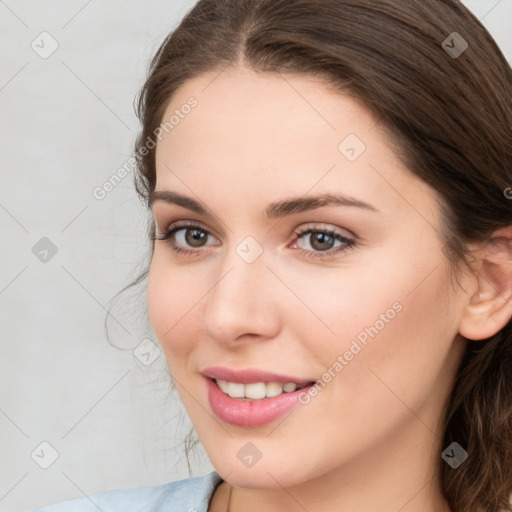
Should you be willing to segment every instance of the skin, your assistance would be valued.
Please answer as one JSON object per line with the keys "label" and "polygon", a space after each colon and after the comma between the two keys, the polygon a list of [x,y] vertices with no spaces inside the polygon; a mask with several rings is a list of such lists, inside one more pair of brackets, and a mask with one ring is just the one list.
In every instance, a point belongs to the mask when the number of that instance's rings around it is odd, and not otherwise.
{"label": "skin", "polygon": [[[192,95],[199,104],[158,142],[156,153],[157,191],[172,190],[201,202],[213,215],[200,214],[178,205],[156,200],[152,207],[159,235],[174,221],[191,221],[209,232],[203,245],[187,245],[185,228],[177,233],[175,245],[197,252],[194,256],[173,253],[169,241],[156,241],[148,280],[148,306],[151,322],[188,413],[216,471],[233,487],[230,511],[281,511],[436,512],[448,510],[433,472],[443,451],[440,420],[465,346],[458,333],[484,335],[499,328],[511,313],[504,305],[492,326],[485,324],[480,306],[478,322],[471,309],[480,284],[471,273],[463,273],[462,288],[452,286],[451,268],[442,250],[439,204],[434,190],[410,173],[393,153],[382,127],[355,99],[328,89],[319,79],[302,75],[257,74],[245,68],[230,68],[191,79],[178,90],[165,112],[165,120]],[[201,370],[209,366],[261,369],[311,380],[319,379],[365,328],[373,325],[396,302],[402,308],[307,405],[299,405],[285,418],[260,427],[247,428],[228,425],[213,415]],[[343,194],[371,204],[378,212],[349,206],[329,206],[268,220],[263,213],[270,202],[324,192]],[[355,240],[354,246],[324,259],[306,256],[321,253],[308,234],[299,239],[293,232],[302,227],[328,228]],[[367,148],[355,161],[349,161],[337,148],[348,134],[356,134]],[[262,247],[263,253],[249,265],[235,249],[249,235]],[[261,452],[261,459],[248,469],[236,455],[248,441]],[[209,511],[226,510],[229,487],[224,482],[213,496]]]}

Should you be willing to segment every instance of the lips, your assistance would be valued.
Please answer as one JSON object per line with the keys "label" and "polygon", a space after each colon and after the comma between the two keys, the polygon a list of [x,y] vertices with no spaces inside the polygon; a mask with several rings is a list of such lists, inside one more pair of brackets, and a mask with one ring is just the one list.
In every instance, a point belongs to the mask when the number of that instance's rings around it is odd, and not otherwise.
{"label": "lips", "polygon": [[202,371],[203,375],[212,379],[220,379],[229,382],[233,382],[245,384],[261,382],[277,382],[285,384],[288,383],[307,384],[316,380],[315,378],[309,379],[269,372],[255,369],[237,370],[225,367],[220,367],[209,367]]}
{"label": "lips", "polygon": [[212,409],[218,418],[227,423],[238,426],[249,427],[257,427],[277,420],[299,404],[299,393],[307,392],[307,388],[313,385],[314,381],[297,377],[256,370],[235,370],[224,367],[212,367],[206,369],[202,372],[205,377],[209,402]]}

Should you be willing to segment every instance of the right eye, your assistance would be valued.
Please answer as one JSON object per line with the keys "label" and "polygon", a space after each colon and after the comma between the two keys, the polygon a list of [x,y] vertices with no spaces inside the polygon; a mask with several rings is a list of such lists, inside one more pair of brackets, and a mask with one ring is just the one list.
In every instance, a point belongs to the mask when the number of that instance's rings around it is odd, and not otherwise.
{"label": "right eye", "polygon": [[198,251],[197,248],[203,247],[209,236],[214,237],[206,229],[196,224],[183,221],[179,223],[172,223],[161,236],[152,238],[155,240],[167,241],[169,246],[176,254],[191,255],[196,255],[203,251]]}

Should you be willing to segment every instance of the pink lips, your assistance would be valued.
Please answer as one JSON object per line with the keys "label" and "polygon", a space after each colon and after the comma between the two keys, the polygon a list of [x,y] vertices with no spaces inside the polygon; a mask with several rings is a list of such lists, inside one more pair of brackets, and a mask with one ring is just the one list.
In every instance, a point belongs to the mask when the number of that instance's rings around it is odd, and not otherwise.
{"label": "pink lips", "polygon": [[218,379],[246,384],[258,382],[275,382],[286,383],[293,382],[299,384],[303,384],[314,381],[314,379],[309,380],[256,370],[235,370],[224,367],[209,367],[202,372],[205,377],[209,401],[213,412],[223,421],[233,425],[247,427],[257,427],[272,422],[283,416],[299,403],[299,394],[308,391],[308,386],[293,392],[285,392],[280,395],[259,400],[249,400],[229,397],[219,388],[214,379]]}
{"label": "pink lips", "polygon": [[225,367],[218,367],[210,367],[203,370],[203,375],[210,378],[217,379],[246,384],[260,382],[274,382],[287,383],[292,382],[299,384],[311,382],[316,379],[303,379],[296,377],[283,375],[254,369],[236,370]]}

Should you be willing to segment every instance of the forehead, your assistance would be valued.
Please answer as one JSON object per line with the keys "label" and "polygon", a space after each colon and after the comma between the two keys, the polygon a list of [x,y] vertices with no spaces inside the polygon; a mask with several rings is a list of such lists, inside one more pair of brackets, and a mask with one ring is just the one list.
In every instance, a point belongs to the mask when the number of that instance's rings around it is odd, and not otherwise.
{"label": "forehead", "polygon": [[[259,73],[243,68],[227,68],[221,71],[209,72],[186,82],[175,93],[163,117],[164,122],[185,106],[190,97],[196,98],[197,104],[170,132],[170,145],[174,142],[177,150],[182,137],[189,136],[192,130],[196,138],[209,145],[204,149],[210,149],[214,146],[229,145],[249,155],[256,153],[260,154],[266,148],[299,150],[317,143],[321,139],[325,140],[326,146],[337,151],[337,142],[344,134],[355,133],[362,139],[377,124],[370,114],[350,95],[336,92],[320,78],[306,75],[275,73]],[[304,140],[308,141],[307,146],[303,146]]]}
{"label": "forehead", "polygon": [[[242,68],[227,68],[202,75],[186,82],[176,92],[165,112],[162,123],[173,117],[180,120],[158,142],[156,151],[157,189],[174,189],[185,193],[187,188],[208,193],[219,189],[219,183],[228,183],[243,196],[260,195],[268,200],[286,195],[335,190],[350,195],[373,199],[376,206],[396,202],[400,195],[408,196],[410,202],[432,194],[432,190],[404,167],[390,148],[386,133],[364,106],[348,94],[336,92],[318,77],[294,74],[258,73]],[[183,108],[191,98],[197,102],[193,108]]]}

